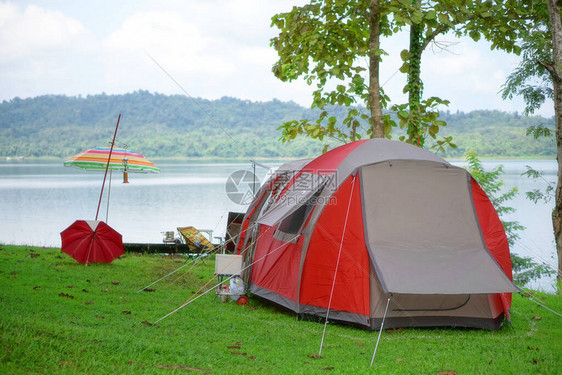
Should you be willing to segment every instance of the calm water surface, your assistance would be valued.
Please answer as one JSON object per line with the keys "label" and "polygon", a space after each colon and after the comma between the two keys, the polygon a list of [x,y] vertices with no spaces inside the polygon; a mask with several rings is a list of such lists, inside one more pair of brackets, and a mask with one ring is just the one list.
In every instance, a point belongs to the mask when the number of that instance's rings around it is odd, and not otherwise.
{"label": "calm water surface", "polygon": [[[238,170],[253,170],[250,162],[231,161],[225,162],[199,161],[153,160],[161,170],[161,174],[129,174],[129,184],[123,184],[121,174],[113,173],[110,193],[109,210],[107,210],[107,196],[105,192],[98,219],[106,221],[123,236],[124,242],[162,242],[163,231],[174,231],[177,227],[191,225],[201,229],[212,229],[215,236],[224,236],[228,211],[245,212],[247,207],[232,202],[225,193],[225,184],[229,175]],[[95,218],[103,177],[102,172],[87,172],[76,169],[63,167],[62,160],[44,161],[28,161],[2,160],[0,164],[0,244],[23,244],[39,246],[60,246],[60,232],[78,219],[91,220]],[[517,220],[526,227],[519,242],[512,250],[520,255],[533,257],[536,261],[556,267],[555,251],[551,220],[552,204],[535,204],[524,198],[524,192],[546,186],[521,176],[527,164],[542,171],[548,180],[555,181],[557,168],[555,160],[496,160],[482,162],[487,170],[500,164],[504,166],[503,180],[506,188],[517,187],[520,195],[508,203],[517,210],[509,219]],[[540,287],[546,290],[552,290],[551,280],[541,280]],[[261,181],[268,171],[257,166],[256,173]],[[281,165],[280,161],[263,161],[271,167]],[[457,165],[464,165],[463,161],[452,161]]]}

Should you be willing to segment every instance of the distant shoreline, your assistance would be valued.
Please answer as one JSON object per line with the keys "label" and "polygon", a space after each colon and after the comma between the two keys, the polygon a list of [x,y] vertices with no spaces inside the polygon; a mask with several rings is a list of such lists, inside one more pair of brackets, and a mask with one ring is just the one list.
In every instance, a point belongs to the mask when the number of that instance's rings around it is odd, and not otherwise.
{"label": "distant shoreline", "polygon": [[[237,161],[260,160],[262,161],[267,160],[290,161],[291,160],[305,159],[307,158],[273,157],[231,157],[179,157],[172,156],[168,157],[160,157],[150,158],[151,160],[158,161],[226,161],[230,160]],[[477,156],[482,160],[556,160],[556,154],[550,157],[531,155],[533,156]],[[0,158],[0,162],[5,162],[10,161],[14,162],[33,161],[63,161],[67,159],[54,156],[41,156],[39,157],[4,157]],[[444,157],[442,158],[448,161],[464,161],[464,158],[454,157]]]}

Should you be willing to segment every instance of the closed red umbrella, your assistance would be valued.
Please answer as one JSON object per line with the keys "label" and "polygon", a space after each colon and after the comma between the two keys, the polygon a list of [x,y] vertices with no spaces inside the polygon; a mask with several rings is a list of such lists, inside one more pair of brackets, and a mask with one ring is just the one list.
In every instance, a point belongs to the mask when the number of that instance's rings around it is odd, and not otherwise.
{"label": "closed red umbrella", "polygon": [[124,254],[124,249],[121,235],[103,221],[95,221],[77,220],[65,230],[61,232],[61,238],[62,242],[61,251],[71,256],[79,262],[87,265],[89,263],[110,263],[116,258]]}

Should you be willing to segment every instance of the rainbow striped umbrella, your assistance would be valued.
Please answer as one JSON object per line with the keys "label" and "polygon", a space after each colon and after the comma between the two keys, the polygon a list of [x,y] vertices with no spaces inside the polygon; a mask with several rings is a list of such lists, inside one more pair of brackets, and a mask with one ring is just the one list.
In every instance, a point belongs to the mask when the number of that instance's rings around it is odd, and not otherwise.
{"label": "rainbow striped umbrella", "polygon": [[[160,170],[151,162],[139,154],[129,150],[114,147],[109,162],[109,169],[117,171],[141,173],[159,173]],[[107,165],[110,152],[110,147],[98,147],[86,150],[64,162],[64,166],[69,167],[74,167],[87,170],[105,170]]]}

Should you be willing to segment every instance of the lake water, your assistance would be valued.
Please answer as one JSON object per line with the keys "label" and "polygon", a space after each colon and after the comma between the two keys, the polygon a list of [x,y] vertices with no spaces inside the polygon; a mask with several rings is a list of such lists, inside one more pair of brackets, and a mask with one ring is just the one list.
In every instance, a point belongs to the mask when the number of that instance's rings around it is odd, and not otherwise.
{"label": "lake water", "polygon": [[[123,184],[121,174],[114,173],[112,179],[109,212],[105,192],[98,219],[106,221],[122,235],[124,242],[162,243],[164,231],[175,231],[177,227],[189,225],[214,231],[214,236],[224,236],[228,211],[245,212],[247,206],[234,203],[227,195],[225,188],[228,178],[233,172],[241,170],[253,171],[251,162],[152,160],[161,170],[161,174],[129,174],[129,184]],[[78,219],[94,220],[96,214],[103,176],[101,172],[87,172],[72,168],[63,167],[62,160],[21,161],[4,159],[0,164],[0,244],[19,244],[54,247],[60,247],[60,232]],[[520,255],[533,257],[537,262],[548,264],[556,270],[555,246],[552,232],[551,213],[553,203],[547,204],[535,204],[524,197],[524,192],[546,186],[521,176],[527,164],[542,172],[548,180],[555,181],[557,169],[556,160],[495,160],[482,162],[487,171],[500,164],[504,166],[503,178],[506,189],[517,186],[520,194],[507,204],[517,210],[511,217],[527,228],[521,235],[521,241],[511,250]],[[553,290],[553,279],[540,281],[535,287],[549,291]],[[258,166],[255,173],[261,181],[265,177],[267,170]],[[263,165],[278,166],[281,161],[260,161]],[[463,161],[451,161],[457,165],[464,165]]]}

